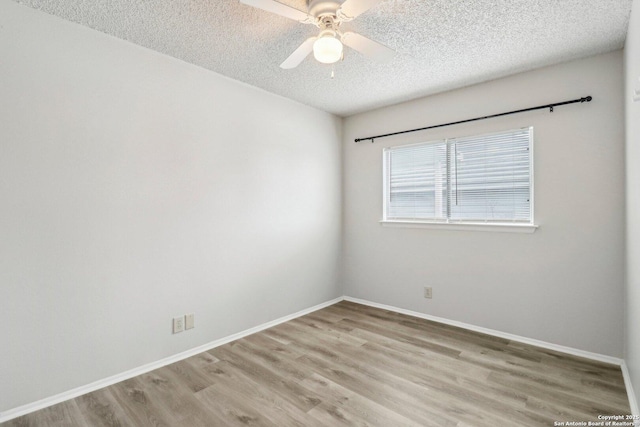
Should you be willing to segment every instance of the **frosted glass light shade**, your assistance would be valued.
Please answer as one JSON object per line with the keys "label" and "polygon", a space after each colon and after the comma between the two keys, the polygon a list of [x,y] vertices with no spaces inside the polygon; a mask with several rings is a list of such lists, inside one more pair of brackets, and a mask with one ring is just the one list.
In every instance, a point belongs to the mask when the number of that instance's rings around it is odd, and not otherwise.
{"label": "frosted glass light shade", "polygon": [[329,64],[337,62],[342,57],[343,45],[339,40],[331,35],[325,35],[320,37],[315,41],[313,46],[314,56],[316,60],[322,63]]}

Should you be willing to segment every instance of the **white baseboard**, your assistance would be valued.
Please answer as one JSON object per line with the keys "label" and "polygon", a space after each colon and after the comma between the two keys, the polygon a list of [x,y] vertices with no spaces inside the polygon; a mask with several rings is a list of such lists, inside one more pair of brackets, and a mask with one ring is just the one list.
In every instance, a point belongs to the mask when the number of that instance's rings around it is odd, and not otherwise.
{"label": "white baseboard", "polygon": [[[621,367],[625,385],[627,392],[632,415],[640,416],[640,412],[638,404],[631,380],[630,374],[627,366],[625,361],[623,360]],[[634,425],[636,426],[640,426],[640,420],[637,420]]]}
{"label": "white baseboard", "polygon": [[174,355],[127,371],[71,390],[2,412],[0,416],[0,423],[2,423],[21,416],[74,398],[134,377],[190,357],[230,342],[261,331],[321,309],[334,304],[343,300],[343,297],[334,299],[280,318],[208,343]]}
{"label": "white baseboard", "polygon": [[503,332],[448,319],[417,312],[396,307],[351,297],[345,296],[344,300],[399,313],[453,326],[502,338],[556,351],[610,364],[621,366],[624,361],[621,359],[606,355],[599,354],[538,340]]}

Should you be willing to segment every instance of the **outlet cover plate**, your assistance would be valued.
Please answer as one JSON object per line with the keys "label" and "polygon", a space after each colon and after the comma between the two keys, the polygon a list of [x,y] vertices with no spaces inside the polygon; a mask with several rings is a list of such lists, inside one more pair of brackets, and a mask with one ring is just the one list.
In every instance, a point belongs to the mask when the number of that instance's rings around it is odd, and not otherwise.
{"label": "outlet cover plate", "polygon": [[180,316],[178,317],[174,317],[173,320],[173,333],[175,334],[184,331],[185,323],[185,318],[184,316]]}
{"label": "outlet cover plate", "polygon": [[431,299],[432,299],[432,288],[430,287],[425,287],[424,290],[424,298]]}

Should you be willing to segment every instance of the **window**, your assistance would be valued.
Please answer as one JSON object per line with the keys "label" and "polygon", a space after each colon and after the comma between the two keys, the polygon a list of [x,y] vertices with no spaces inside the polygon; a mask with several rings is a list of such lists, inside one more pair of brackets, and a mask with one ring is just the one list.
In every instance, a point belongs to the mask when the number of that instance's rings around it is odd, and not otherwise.
{"label": "window", "polygon": [[532,138],[533,128],[525,128],[500,133],[443,140],[384,149],[384,208],[383,221],[401,221],[457,224],[477,223],[523,225],[533,225]]}

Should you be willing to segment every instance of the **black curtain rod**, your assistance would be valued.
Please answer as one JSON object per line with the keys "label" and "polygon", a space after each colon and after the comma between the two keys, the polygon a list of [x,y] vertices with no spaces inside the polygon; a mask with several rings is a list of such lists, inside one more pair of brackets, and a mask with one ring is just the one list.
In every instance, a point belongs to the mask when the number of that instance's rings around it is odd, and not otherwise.
{"label": "black curtain rod", "polygon": [[549,108],[552,113],[554,107],[559,106],[576,103],[590,102],[592,99],[591,95],[584,97],[572,100],[544,105],[523,109],[480,117],[442,124],[408,130],[374,136],[354,139],[356,143],[362,141],[370,140],[373,143],[375,139],[387,137],[402,134],[420,131],[436,128],[460,124],[508,115],[536,110]]}

